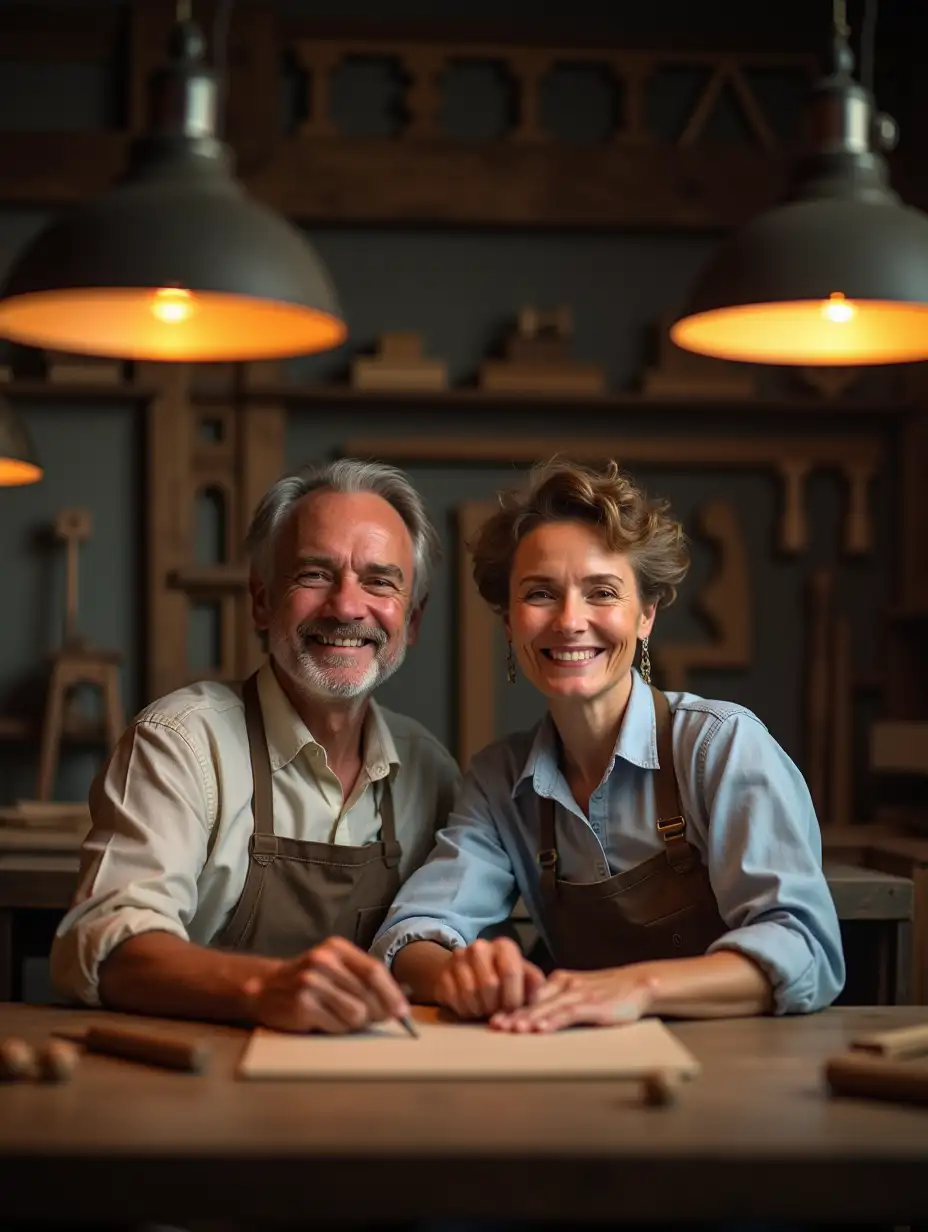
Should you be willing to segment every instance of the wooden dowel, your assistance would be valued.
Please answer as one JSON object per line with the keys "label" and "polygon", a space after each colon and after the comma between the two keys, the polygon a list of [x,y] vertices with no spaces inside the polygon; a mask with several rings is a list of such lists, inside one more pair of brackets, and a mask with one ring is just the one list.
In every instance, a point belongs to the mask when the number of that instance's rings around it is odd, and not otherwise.
{"label": "wooden dowel", "polygon": [[895,1058],[912,1057],[928,1053],[928,1022],[914,1026],[870,1033],[854,1037],[851,1041],[852,1049]]}
{"label": "wooden dowel", "polygon": [[88,1029],[82,1038],[87,1051],[128,1059],[162,1067],[191,1072],[201,1072],[207,1067],[209,1060],[209,1050],[205,1043],[121,1028],[93,1027]]}
{"label": "wooden dowel", "polygon": [[852,1053],[830,1058],[825,1067],[825,1079],[832,1094],[907,1103],[928,1105],[928,1066]]}

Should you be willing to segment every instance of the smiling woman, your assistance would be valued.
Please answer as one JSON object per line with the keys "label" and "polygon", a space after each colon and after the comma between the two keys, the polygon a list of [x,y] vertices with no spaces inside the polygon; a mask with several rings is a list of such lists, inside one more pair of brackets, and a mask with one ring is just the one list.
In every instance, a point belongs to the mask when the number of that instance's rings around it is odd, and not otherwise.
{"label": "smiling woman", "polygon": [[[507,492],[472,544],[475,579],[481,594],[503,620],[510,646],[510,680],[516,663],[548,702],[547,716],[533,729],[495,743],[475,758],[429,860],[403,885],[373,947],[418,996],[508,1031],[551,1031],[577,1023],[611,1023],[648,1014],[714,1016],[813,1011],[831,1003],[844,985],[844,962],[835,908],[822,871],[820,831],[808,789],[799,771],[756,716],[741,706],[684,693],[664,693],[650,685],[647,645],[660,609],[672,602],[690,566],[683,530],[665,502],[652,501],[612,462],[597,470],[561,462],[536,469],[524,489]],[[506,918],[520,894],[551,956],[542,969],[525,959],[509,939],[482,940],[481,933]],[[640,643],[641,669],[632,666]]]}

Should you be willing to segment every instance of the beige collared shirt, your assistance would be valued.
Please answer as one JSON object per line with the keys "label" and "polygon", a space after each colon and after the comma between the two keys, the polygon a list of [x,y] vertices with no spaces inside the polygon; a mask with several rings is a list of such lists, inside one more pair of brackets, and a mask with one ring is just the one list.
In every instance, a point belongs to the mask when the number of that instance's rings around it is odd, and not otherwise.
{"label": "beige collared shirt", "polygon": [[[51,953],[51,975],[60,994],[98,1005],[98,967],[115,946],[131,936],[158,929],[206,946],[220,932],[242,894],[247,870],[249,840],[253,830],[251,768],[241,693],[225,684],[204,681],[179,690],[155,702],[134,719],[90,789],[92,828],[82,848],[79,884],[72,907],[59,926]],[[347,801],[324,753],[290,703],[268,664],[259,671],[258,684],[271,763],[275,833],[283,837],[359,846],[379,839],[382,779],[390,778],[404,881],[425,860],[449,812],[461,777],[456,761],[421,724],[371,703],[363,732],[363,767]]]}

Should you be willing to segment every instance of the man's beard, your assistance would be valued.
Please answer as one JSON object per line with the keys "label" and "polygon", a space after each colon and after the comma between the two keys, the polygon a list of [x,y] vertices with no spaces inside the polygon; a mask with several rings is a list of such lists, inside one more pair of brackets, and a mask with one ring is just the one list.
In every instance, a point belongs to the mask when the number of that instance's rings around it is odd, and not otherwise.
{"label": "man's beard", "polygon": [[[292,638],[269,636],[269,646],[271,653],[301,689],[309,696],[330,699],[346,699],[361,698],[372,692],[394,674],[402,664],[406,656],[407,644],[405,637],[391,654],[388,637],[379,627],[318,620],[300,624]],[[374,644],[375,653],[363,676],[345,678],[345,655],[338,652],[325,656],[323,644],[313,641],[315,635],[348,640],[363,640]],[[305,647],[312,641],[316,649],[310,651]]]}

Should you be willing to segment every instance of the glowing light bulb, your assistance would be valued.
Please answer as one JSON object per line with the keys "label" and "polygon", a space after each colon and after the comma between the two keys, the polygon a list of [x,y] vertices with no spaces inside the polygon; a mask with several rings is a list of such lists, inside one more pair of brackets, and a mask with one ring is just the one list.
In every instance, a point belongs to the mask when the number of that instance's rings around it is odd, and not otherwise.
{"label": "glowing light bulb", "polygon": [[845,323],[851,320],[856,312],[855,307],[847,301],[843,293],[834,291],[822,305],[822,314],[830,321],[837,323]]}
{"label": "glowing light bulb", "polygon": [[181,288],[171,287],[159,288],[155,293],[151,306],[152,313],[159,320],[168,324],[177,324],[182,323],[190,318],[196,310],[195,300],[191,292]]}

